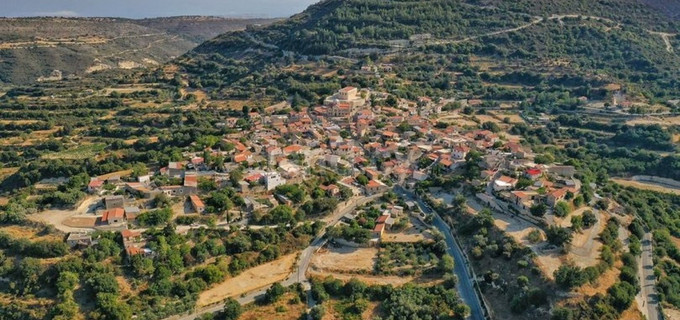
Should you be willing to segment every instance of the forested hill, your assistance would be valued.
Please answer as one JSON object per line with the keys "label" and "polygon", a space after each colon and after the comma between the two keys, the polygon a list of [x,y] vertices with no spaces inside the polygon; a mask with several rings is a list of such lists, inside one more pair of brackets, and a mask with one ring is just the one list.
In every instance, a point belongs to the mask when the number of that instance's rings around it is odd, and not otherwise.
{"label": "forested hill", "polygon": [[569,14],[577,14],[604,17],[624,23],[661,31],[674,31],[678,25],[674,20],[680,13],[680,0],[514,0],[510,1],[504,0],[470,0],[467,2],[485,6],[493,6],[511,11],[528,13],[534,15]]}
{"label": "forested hill", "polygon": [[241,96],[256,86],[270,88],[278,82],[271,66],[283,67],[297,61],[327,57],[403,57],[414,54],[440,55],[449,61],[454,57],[458,62],[483,59],[503,68],[503,73],[524,72],[539,73],[541,77],[565,77],[591,81],[591,85],[607,82],[632,83],[640,94],[661,99],[668,96],[667,88],[679,87],[680,53],[679,24],[667,10],[638,0],[520,0],[516,1],[484,0],[458,1],[454,0],[394,1],[370,0],[327,0],[311,6],[306,11],[287,20],[265,27],[225,34],[203,44],[177,61],[192,78],[191,85],[203,87],[229,95],[234,92]]}

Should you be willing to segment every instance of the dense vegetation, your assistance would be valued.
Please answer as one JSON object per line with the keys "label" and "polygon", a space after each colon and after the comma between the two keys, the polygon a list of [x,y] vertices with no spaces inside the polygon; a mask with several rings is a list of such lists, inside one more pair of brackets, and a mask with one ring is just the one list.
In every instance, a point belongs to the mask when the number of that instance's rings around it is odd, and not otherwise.
{"label": "dense vegetation", "polygon": [[318,302],[323,302],[332,298],[340,300],[338,304],[341,308],[343,315],[349,317],[362,313],[368,306],[367,301],[380,301],[380,309],[385,319],[465,319],[469,314],[469,308],[460,302],[455,291],[455,281],[448,281],[443,284],[430,287],[415,286],[410,284],[397,288],[390,286],[368,286],[354,278],[344,284],[338,280],[330,277],[323,279],[314,279],[312,283],[312,296]]}

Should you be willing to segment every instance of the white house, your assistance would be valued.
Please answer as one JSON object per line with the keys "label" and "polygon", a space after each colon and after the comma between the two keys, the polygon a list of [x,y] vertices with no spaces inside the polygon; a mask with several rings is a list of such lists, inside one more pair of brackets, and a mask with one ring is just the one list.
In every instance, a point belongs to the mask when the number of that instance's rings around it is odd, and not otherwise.
{"label": "white house", "polygon": [[264,176],[265,180],[265,184],[268,191],[270,191],[274,189],[278,186],[282,185],[286,183],[286,179],[282,177],[279,173],[273,172],[269,173],[266,173]]}
{"label": "white house", "polygon": [[502,176],[500,177],[494,181],[493,189],[496,191],[502,191],[509,190],[513,189],[516,185],[518,181],[519,180],[506,176]]}

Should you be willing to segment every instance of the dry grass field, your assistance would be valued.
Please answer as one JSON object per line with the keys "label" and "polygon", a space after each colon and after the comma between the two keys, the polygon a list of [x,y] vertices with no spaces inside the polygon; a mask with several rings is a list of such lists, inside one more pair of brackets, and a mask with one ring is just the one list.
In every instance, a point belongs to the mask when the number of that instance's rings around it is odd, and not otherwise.
{"label": "dry grass field", "polygon": [[15,238],[20,238],[29,240],[34,241],[44,240],[45,241],[61,241],[63,240],[61,236],[57,234],[53,234],[41,235],[41,230],[30,227],[15,225],[9,225],[7,226],[0,227],[0,231],[8,234]]}
{"label": "dry grass field", "polygon": [[680,311],[678,310],[673,309],[669,308],[664,308],[664,314],[667,320],[680,320]]}
{"label": "dry grass field", "polygon": [[290,304],[289,301],[295,297],[295,293],[286,293],[275,303],[263,306],[255,305],[251,305],[252,307],[247,307],[239,318],[241,320],[258,320],[262,319],[281,320],[295,320],[300,319],[300,317],[305,311],[305,304],[303,303]]}
{"label": "dry grass field", "polygon": [[353,248],[347,247],[331,248],[325,247],[312,256],[310,265],[314,268],[331,272],[345,273],[368,272],[373,271],[378,253],[378,248]]}
{"label": "dry grass field", "polygon": [[668,126],[675,126],[680,125],[680,116],[666,117],[662,117],[648,116],[646,117],[633,119],[626,122],[626,124],[631,125],[636,125],[643,124],[647,125],[652,124],[658,124],[665,127]]}
{"label": "dry grass field", "polygon": [[272,284],[286,279],[290,273],[297,259],[297,254],[290,254],[277,260],[249,269],[235,277],[230,278],[219,284],[205,291],[200,294],[196,305],[200,307],[212,304],[221,301],[230,297],[235,297],[248,292],[263,288]]}
{"label": "dry grass field", "polygon": [[669,188],[651,183],[648,183],[617,178],[614,178],[611,180],[618,184],[628,187],[632,187],[640,189],[664,193],[670,193],[680,195],[680,189],[675,189]]}

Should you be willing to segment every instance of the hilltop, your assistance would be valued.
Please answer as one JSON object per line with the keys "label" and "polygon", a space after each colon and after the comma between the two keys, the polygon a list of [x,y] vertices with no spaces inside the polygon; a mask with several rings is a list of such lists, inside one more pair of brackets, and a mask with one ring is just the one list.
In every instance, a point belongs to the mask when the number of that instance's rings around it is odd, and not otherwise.
{"label": "hilltop", "polygon": [[22,18],[0,19],[0,83],[28,84],[37,80],[52,80],[71,75],[81,75],[107,69],[127,69],[145,66],[154,66],[159,65],[190,50],[205,40],[224,32],[244,29],[249,24],[267,24],[273,21],[264,19],[230,19],[215,17],[176,17],[136,20],[112,18],[44,18]]}
{"label": "hilltop", "polygon": [[[442,65],[439,59],[444,59],[448,68],[427,71],[429,76],[418,75],[408,81],[411,90],[432,91],[433,75],[445,75],[449,84],[468,80],[479,82],[482,75],[485,81],[531,85],[546,83],[561,85],[572,83],[568,79],[585,80],[592,87],[600,87],[609,83],[631,84],[630,89],[650,97],[663,97],[667,95],[663,85],[677,83],[680,58],[677,54],[679,24],[668,9],[634,0],[578,1],[456,1],[440,0],[418,1],[328,0],[319,3],[285,21],[245,31],[227,33],[206,42],[177,61],[192,75],[193,83],[229,95],[243,95],[241,88],[258,86],[269,90],[281,82],[279,77],[286,66],[310,60],[348,58],[344,67],[359,68],[365,60],[382,57],[384,61],[411,57],[407,71],[412,72],[430,62],[429,67]],[[483,65],[470,64],[474,69],[465,68],[462,63],[473,61],[484,61]],[[436,95],[446,96],[453,93],[439,90]],[[534,75],[519,77],[523,72]],[[254,71],[259,77],[249,77]],[[308,98],[319,98],[310,93]],[[283,69],[270,69],[273,65]]]}

